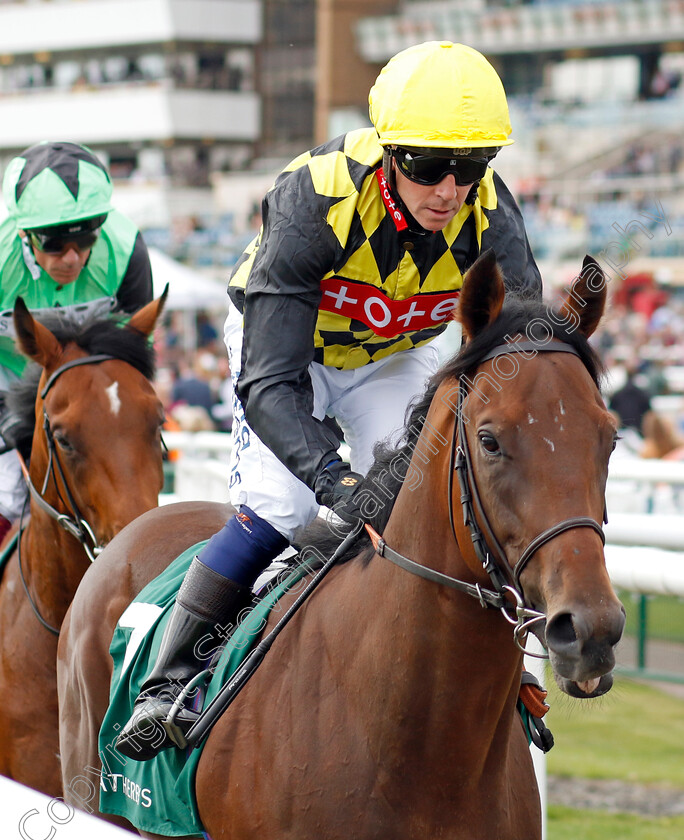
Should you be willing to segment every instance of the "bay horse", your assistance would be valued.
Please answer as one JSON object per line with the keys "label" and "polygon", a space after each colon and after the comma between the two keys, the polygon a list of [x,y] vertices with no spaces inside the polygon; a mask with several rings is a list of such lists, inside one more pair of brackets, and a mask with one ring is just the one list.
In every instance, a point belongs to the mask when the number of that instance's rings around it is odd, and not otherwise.
{"label": "bay horse", "polygon": [[102,547],[133,518],[156,506],[163,481],[160,433],[164,413],[153,387],[154,351],[149,339],[164,305],[165,295],[136,312],[124,326],[116,319],[96,317],[81,322],[52,312],[38,322],[18,298],[13,314],[19,348],[36,366],[9,398],[16,411],[23,412],[17,425],[28,433],[19,450],[30,456],[26,473],[30,502],[29,514],[17,525],[16,539],[0,582],[0,773],[54,797],[61,793],[57,710],[56,657],[59,628],[82,576]]}
{"label": "bay horse", "polygon": [[[617,432],[597,387],[601,367],[587,340],[601,318],[607,292],[598,263],[586,257],[580,276],[558,310],[504,292],[503,278],[492,254],[483,254],[466,275],[457,311],[466,341],[460,353],[437,373],[409,417],[399,446],[376,449],[376,460],[361,489],[372,528],[323,579],[280,634],[261,665],[207,737],[194,779],[197,806],[205,830],[213,840],[315,840],[449,838],[453,840],[517,840],[541,837],[540,803],[526,736],[517,711],[525,633],[532,628],[548,650],[553,675],[564,692],[578,698],[598,697],[611,689],[615,647],[624,629],[624,611],[611,586],[604,562],[602,522],[608,462]],[[99,766],[97,736],[106,708],[111,665],[108,649],[116,622],[133,597],[186,548],[222,527],[227,511],[219,505],[180,504],[148,512],[121,532],[87,573],[65,621],[58,653],[61,746],[65,795],[73,806],[97,809],[97,777],[89,801],[73,782]]]}

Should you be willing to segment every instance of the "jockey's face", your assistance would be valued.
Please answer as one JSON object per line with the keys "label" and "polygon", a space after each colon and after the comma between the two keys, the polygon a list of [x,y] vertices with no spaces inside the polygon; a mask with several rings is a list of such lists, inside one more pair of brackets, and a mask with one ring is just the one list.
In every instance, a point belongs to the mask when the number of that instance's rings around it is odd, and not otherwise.
{"label": "jockey's face", "polygon": [[91,248],[81,248],[76,242],[65,242],[63,249],[58,253],[49,253],[41,250],[32,244],[33,253],[38,264],[57,284],[66,285],[75,281],[78,277],[90,256]]}
{"label": "jockey's face", "polygon": [[447,175],[440,181],[433,185],[422,185],[410,180],[397,167],[396,162],[392,158],[392,164],[395,174],[396,190],[408,210],[416,221],[426,230],[434,232],[444,229],[460,210],[464,203],[473,184],[458,186],[453,175]]}

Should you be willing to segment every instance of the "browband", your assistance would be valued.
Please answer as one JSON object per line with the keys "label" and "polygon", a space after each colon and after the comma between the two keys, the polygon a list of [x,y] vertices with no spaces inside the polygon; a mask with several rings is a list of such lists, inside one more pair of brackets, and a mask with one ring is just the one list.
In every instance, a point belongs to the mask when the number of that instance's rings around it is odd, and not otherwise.
{"label": "browband", "polygon": [[43,400],[56,380],[61,374],[70,369],[82,365],[93,364],[109,360],[113,360],[117,357],[107,354],[98,354],[76,359],[66,363],[53,372],[54,373],[50,376],[40,394]]}
{"label": "browband", "polygon": [[578,351],[570,345],[559,341],[551,342],[538,342],[531,340],[522,340],[515,342],[510,342],[499,345],[486,354],[480,361],[483,362],[502,355],[517,352],[563,352],[570,353],[579,357]]}

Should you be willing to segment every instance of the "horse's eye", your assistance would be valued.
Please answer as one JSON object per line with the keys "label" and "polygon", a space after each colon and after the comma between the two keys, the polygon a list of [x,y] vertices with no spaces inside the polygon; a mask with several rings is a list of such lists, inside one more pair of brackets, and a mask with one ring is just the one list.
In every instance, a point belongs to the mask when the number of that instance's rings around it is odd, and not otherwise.
{"label": "horse's eye", "polygon": [[611,452],[615,451],[618,441],[622,438],[616,432],[613,437],[611,449]]}
{"label": "horse's eye", "polygon": [[70,453],[74,451],[74,447],[69,441],[67,437],[63,433],[56,432],[54,435],[54,439],[59,448],[66,453]]}
{"label": "horse's eye", "polygon": [[484,431],[478,433],[478,437],[480,444],[487,454],[497,454],[501,451],[499,445],[496,439],[491,433]]}

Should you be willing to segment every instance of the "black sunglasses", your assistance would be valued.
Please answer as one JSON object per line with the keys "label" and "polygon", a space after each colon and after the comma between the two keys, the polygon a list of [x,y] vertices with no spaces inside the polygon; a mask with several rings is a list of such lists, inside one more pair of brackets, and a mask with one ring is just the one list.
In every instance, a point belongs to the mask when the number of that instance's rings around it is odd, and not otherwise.
{"label": "black sunglasses", "polygon": [[93,231],[65,236],[56,236],[33,231],[28,231],[29,235],[33,243],[40,251],[50,254],[58,254],[63,252],[67,244],[74,244],[79,251],[86,251],[93,247],[98,237],[99,231]]}
{"label": "black sunglasses", "polygon": [[397,147],[392,153],[400,172],[410,180],[421,185],[434,185],[438,183],[448,174],[453,174],[456,185],[465,186],[476,182],[484,178],[491,156],[475,157],[461,156],[452,158],[421,154]]}

